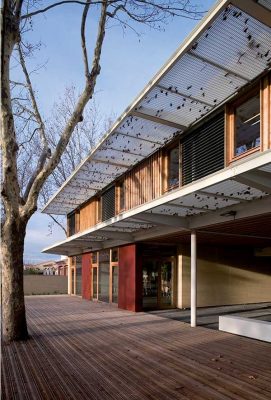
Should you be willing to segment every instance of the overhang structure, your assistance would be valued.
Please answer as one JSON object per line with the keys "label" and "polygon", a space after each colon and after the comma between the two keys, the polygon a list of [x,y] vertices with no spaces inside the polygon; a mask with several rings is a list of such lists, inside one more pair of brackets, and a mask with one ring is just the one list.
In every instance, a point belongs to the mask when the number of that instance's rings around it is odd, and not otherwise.
{"label": "overhang structure", "polygon": [[[111,183],[127,171],[177,136],[181,136],[184,132],[244,89],[271,67],[271,1],[222,0],[218,2],[192,32],[173,56],[122,115],[97,146],[79,166],[45,206],[43,212],[50,214],[68,214]],[[187,231],[236,218],[244,218],[253,215],[270,213],[271,209],[270,199],[271,189],[271,152],[266,151],[235,163],[231,166],[211,175],[165,194],[159,198],[121,214],[111,219],[70,237],[64,241],[44,250],[51,253],[73,255],[88,251],[120,245],[182,230]]]}
{"label": "overhang structure", "polygon": [[237,235],[253,239],[266,246],[271,243],[271,151],[267,151],[264,155],[257,155],[250,159],[241,162],[183,187],[170,192],[156,199],[118,215],[70,237],[65,240],[45,249],[44,252],[58,254],[64,254],[70,256],[136,242],[156,239],[162,236],[178,233],[188,234],[191,230],[213,233],[216,237],[220,233],[225,234],[223,227],[218,230],[211,228],[206,230],[206,227],[214,226],[218,224],[244,220],[261,215],[266,215],[266,226],[262,234],[255,230],[255,223],[248,230],[247,226],[236,235],[233,231],[230,236],[233,241]]}

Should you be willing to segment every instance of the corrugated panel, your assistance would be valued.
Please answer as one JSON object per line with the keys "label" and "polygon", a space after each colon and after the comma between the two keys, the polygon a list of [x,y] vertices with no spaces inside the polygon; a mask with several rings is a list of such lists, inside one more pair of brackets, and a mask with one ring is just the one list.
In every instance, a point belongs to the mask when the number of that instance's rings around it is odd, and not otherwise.
{"label": "corrugated panel", "polygon": [[115,186],[113,186],[105,192],[102,196],[102,221],[105,221],[115,216]]}
{"label": "corrugated panel", "polygon": [[242,200],[252,200],[266,196],[266,194],[261,191],[249,186],[236,182],[232,180],[227,180],[229,181],[222,182],[218,184],[205,188],[205,192],[209,192],[221,196],[233,197]]}
{"label": "corrugated panel", "polygon": [[181,206],[191,207],[191,209],[196,208],[194,209],[199,209],[203,211],[209,211],[207,210],[213,211],[221,208],[239,203],[239,201],[226,198],[216,197],[218,196],[199,193],[194,193],[187,196],[181,198],[170,203],[173,204],[177,204]]}
{"label": "corrugated panel", "polygon": [[[156,78],[137,99],[134,106],[129,107],[112,130],[108,132],[101,142],[63,186],[57,194],[44,208],[44,212],[61,214],[69,211],[88,199],[100,189],[105,187],[133,166],[162,146],[173,138],[175,134],[192,125],[213,109],[215,109],[246,85],[269,68],[271,64],[271,28],[258,20],[256,11],[254,17],[231,5],[226,8],[222,7],[218,10],[211,26],[199,28],[198,39],[194,42],[188,41],[184,50],[176,60],[169,62],[167,69],[161,78]],[[219,148],[215,148],[214,144],[207,163],[189,174],[185,179],[186,183],[217,170]],[[89,174],[83,174],[89,182],[78,188],[77,193],[72,190],[72,186],[76,187],[81,170],[88,170]],[[210,172],[204,169],[209,162]],[[269,4],[268,0],[262,0],[262,4]],[[95,177],[100,173],[100,179]],[[95,186],[98,180],[100,186]],[[137,116],[132,114],[136,112]]]}
{"label": "corrugated panel", "polygon": [[184,185],[224,168],[224,111],[214,118],[210,120],[181,141],[182,148],[182,183]]}

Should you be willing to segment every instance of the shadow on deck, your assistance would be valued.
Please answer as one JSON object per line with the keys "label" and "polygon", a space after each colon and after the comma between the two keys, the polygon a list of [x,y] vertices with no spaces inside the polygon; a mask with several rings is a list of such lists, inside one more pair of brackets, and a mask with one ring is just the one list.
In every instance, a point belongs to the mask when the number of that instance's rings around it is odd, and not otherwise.
{"label": "shadow on deck", "polygon": [[2,346],[2,399],[48,399],[57,400],[72,399],[119,400],[123,399],[154,400],[185,399],[198,400],[223,399],[266,400],[271,398],[270,374],[271,370],[271,348],[269,344],[200,327],[191,329],[188,324],[154,313],[135,313],[124,311],[108,305],[86,301],[76,297],[60,296],[36,296],[26,298],[29,331],[32,337],[29,341]]}
{"label": "shadow on deck", "polygon": [[[211,329],[215,329],[218,330],[218,326],[219,316],[228,315],[232,315],[249,318],[252,318],[271,322],[271,303],[270,302],[266,303],[260,303],[239,305],[227,306],[210,307],[198,308],[197,313],[197,325],[200,326]],[[150,313],[161,317],[176,320],[181,322],[190,323],[190,309],[173,309],[171,310],[163,310],[151,311]]]}

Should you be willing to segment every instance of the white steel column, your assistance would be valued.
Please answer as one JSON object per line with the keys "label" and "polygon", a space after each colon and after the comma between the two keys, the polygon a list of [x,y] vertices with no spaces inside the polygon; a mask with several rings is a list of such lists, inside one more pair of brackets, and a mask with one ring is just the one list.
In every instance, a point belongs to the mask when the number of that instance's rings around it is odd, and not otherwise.
{"label": "white steel column", "polygon": [[71,295],[72,293],[72,278],[71,273],[72,275],[71,266],[71,262],[72,258],[70,257],[68,257],[68,294]]}
{"label": "white steel column", "polygon": [[192,230],[191,235],[191,327],[196,327],[197,323],[196,319],[197,297],[197,249],[196,232]]}

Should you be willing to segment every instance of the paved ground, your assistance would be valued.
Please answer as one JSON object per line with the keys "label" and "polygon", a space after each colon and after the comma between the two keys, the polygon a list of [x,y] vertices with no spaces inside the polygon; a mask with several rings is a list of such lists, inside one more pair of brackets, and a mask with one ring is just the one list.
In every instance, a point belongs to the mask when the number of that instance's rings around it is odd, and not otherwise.
{"label": "paved ground", "polygon": [[30,341],[8,345],[4,345],[2,351],[2,399],[23,399],[36,400],[43,399],[62,400],[66,399],[125,400],[171,400],[175,399],[208,400],[230,399],[257,400],[271,400],[271,348],[270,344],[236,336],[203,327],[193,328],[182,322],[151,313],[135,313],[119,310],[113,306],[84,301],[77,297],[59,296],[35,296],[26,298],[29,329],[31,336]]}

